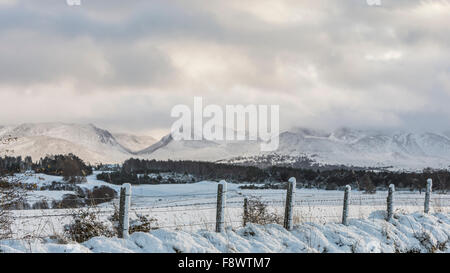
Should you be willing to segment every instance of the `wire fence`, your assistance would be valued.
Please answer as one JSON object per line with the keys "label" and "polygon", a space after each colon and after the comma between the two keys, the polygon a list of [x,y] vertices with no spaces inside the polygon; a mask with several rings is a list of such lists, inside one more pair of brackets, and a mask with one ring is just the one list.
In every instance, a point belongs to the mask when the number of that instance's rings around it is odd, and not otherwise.
{"label": "wire fence", "polygon": [[[292,191],[267,192],[259,191],[247,196],[236,190],[224,191],[224,204],[219,207],[220,192],[162,195],[140,194],[131,194],[128,206],[125,201],[126,195],[111,199],[106,203],[96,204],[87,208],[61,208],[14,211],[11,218],[13,222],[13,239],[42,238],[63,233],[65,225],[70,224],[81,211],[88,210],[93,211],[102,221],[107,221],[115,214],[119,214],[119,221],[122,221],[122,235],[127,237],[129,226],[124,226],[123,223],[129,223],[141,216],[150,217],[156,220],[155,228],[186,230],[204,229],[211,230],[217,230],[220,225],[230,228],[238,228],[250,222],[246,217],[249,208],[243,205],[247,200],[256,199],[271,213],[279,216],[278,219],[284,219],[283,227],[290,229],[295,225],[308,222],[317,223],[327,223],[332,222],[346,224],[347,218],[352,219],[370,218],[373,211],[386,210],[389,215],[389,201],[387,197],[356,194],[347,199],[334,196],[318,198],[314,195],[295,194],[295,182]],[[422,196],[413,196],[406,194],[396,194],[392,200],[394,209],[398,212],[412,212],[425,211],[420,207],[426,207],[427,199]],[[433,194],[428,202],[433,212],[450,212],[450,195]],[[45,198],[46,202],[61,201],[56,198]],[[38,198],[30,198],[36,202],[43,201]],[[222,215],[223,220],[218,219],[218,215]],[[345,203],[348,207],[345,212]]]}

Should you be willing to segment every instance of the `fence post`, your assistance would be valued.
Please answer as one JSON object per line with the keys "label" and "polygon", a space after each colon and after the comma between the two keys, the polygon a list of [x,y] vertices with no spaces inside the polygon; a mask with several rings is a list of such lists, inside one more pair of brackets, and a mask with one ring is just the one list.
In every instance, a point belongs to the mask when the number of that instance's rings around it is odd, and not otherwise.
{"label": "fence post", "polygon": [[429,212],[430,207],[430,203],[432,188],[432,179],[428,179],[427,182],[426,192],[425,196],[424,211],[427,215]]}
{"label": "fence post", "polygon": [[293,211],[294,197],[296,186],[296,178],[292,177],[289,180],[286,199],[285,215],[284,222],[284,228],[290,231],[293,227]]}
{"label": "fence post", "polygon": [[348,225],[348,221],[349,205],[350,195],[351,187],[350,185],[346,185],[345,189],[344,198],[343,211],[342,220],[342,224],[344,225]]}
{"label": "fence post", "polygon": [[129,211],[130,207],[131,191],[131,185],[128,183],[124,183],[120,191],[120,195],[119,222],[119,238],[122,238],[127,239],[129,236]]}
{"label": "fence post", "polygon": [[244,197],[244,206],[243,210],[244,208],[243,217],[243,227],[246,227],[248,220],[248,197],[246,197],[248,196]]}
{"label": "fence post", "polygon": [[394,198],[395,186],[394,184],[390,184],[389,186],[389,190],[387,200],[387,221],[391,221],[393,217],[394,207]]}
{"label": "fence post", "polygon": [[220,233],[224,231],[225,221],[225,217],[224,212],[225,214],[226,192],[226,181],[222,180],[218,185],[217,200],[216,221],[216,232]]}

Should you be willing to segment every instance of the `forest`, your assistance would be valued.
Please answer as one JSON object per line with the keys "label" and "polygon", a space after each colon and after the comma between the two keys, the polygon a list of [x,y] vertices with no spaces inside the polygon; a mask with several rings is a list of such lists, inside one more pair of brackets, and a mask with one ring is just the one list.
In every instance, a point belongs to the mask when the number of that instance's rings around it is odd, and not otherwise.
{"label": "forest", "polygon": [[3,157],[0,157],[0,175],[10,175],[17,173],[28,171],[33,171],[37,173],[42,173],[50,175],[63,176],[67,182],[77,177],[84,177],[92,174],[92,166],[86,164],[78,157],[72,154],[68,154],[66,155],[61,155],[47,156],[34,163],[33,162],[31,157],[12,157],[7,156]]}
{"label": "forest", "polygon": [[450,172],[446,170],[425,169],[421,172],[395,172],[383,170],[343,169],[329,169],[325,170],[276,166],[261,168],[254,166],[247,166],[199,161],[171,161],[131,159],[124,162],[120,171],[97,174],[97,179],[116,184],[130,183],[135,184],[159,184],[163,180],[160,174],[165,173],[177,174],[182,179],[167,179],[162,183],[190,183],[205,180],[211,180],[216,181],[224,179],[231,182],[240,183],[253,183],[262,185],[247,185],[241,187],[280,188],[284,188],[289,177],[296,177],[298,187],[309,188],[318,188],[332,190],[340,189],[348,184],[355,188],[371,192],[381,189],[386,189],[389,184],[393,184],[399,189],[421,190],[425,188],[427,178],[433,178],[433,188],[441,192],[449,191]]}
{"label": "forest", "polygon": [[[450,172],[446,170],[425,169],[420,172],[396,172],[384,170],[373,170],[342,168],[328,169],[297,168],[284,166],[269,166],[263,167],[240,165],[212,162],[183,160],[175,161],[145,160],[132,158],[127,160],[121,166],[116,166],[110,171],[97,173],[97,179],[110,183],[120,185],[124,183],[139,184],[158,184],[191,183],[206,180],[218,181],[223,179],[230,182],[246,184],[251,183],[256,185],[242,185],[241,188],[284,188],[289,177],[296,177],[298,187],[309,188],[316,188],[332,190],[341,189],[348,184],[355,188],[374,193],[377,189],[386,189],[389,184],[394,184],[398,189],[421,190],[425,187],[426,179],[433,178],[433,189],[442,192],[447,192],[450,188]],[[27,171],[52,175],[63,176],[66,182],[75,183],[82,183],[87,175],[91,175],[94,168],[104,170],[106,166],[91,166],[86,164],[79,158],[73,154],[48,156],[34,163],[30,157],[6,157],[0,158],[0,175],[7,175]]]}

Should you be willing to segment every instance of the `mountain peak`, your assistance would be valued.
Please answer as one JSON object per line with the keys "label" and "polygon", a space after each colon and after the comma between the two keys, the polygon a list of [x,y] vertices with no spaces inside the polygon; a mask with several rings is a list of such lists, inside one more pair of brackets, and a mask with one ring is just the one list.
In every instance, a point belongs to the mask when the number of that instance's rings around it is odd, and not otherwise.
{"label": "mountain peak", "polygon": [[8,147],[0,147],[0,153],[10,150],[14,150],[14,155],[23,155],[21,156],[32,155],[35,160],[48,154],[61,153],[63,154],[72,153],[77,155],[84,160],[91,163],[102,162],[106,162],[117,163],[131,156],[130,151],[119,143],[109,131],[99,128],[92,124],[83,124],[52,122],[44,123],[25,123],[0,130],[0,135],[9,135],[19,138],[17,142]]}
{"label": "mountain peak", "polygon": [[[92,124],[78,124],[70,123],[51,122],[47,123],[25,123],[15,126],[0,126],[0,136],[9,135],[18,137],[18,141],[7,145],[0,145],[0,155],[4,155],[6,151],[14,150],[15,155],[30,156],[35,160],[48,154],[61,154],[74,153],[87,162],[94,163],[119,163],[131,157],[136,156],[143,158],[201,160],[215,161],[240,156],[250,156],[266,154],[261,152],[258,142],[244,141],[220,141],[194,140],[174,141],[171,134],[166,135],[158,141],[150,137],[127,134],[113,134]],[[346,127],[338,128],[330,133],[322,130],[300,127],[296,127],[288,131],[281,133],[279,137],[279,149],[274,152],[281,155],[298,156],[309,156],[319,163],[366,167],[394,166],[405,168],[422,169],[426,167],[447,168],[450,164],[450,131],[441,134],[428,132],[386,131],[359,130]]]}

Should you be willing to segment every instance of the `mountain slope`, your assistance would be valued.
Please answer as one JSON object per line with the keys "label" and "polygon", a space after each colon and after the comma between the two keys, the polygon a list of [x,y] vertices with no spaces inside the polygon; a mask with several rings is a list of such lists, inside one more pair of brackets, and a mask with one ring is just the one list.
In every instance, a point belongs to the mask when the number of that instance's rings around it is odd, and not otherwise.
{"label": "mountain slope", "polygon": [[[245,151],[250,149],[254,146],[247,142],[233,142],[235,143],[225,142],[227,143],[204,140],[174,140],[170,134],[165,136],[159,141],[147,148],[137,153],[138,156],[144,158],[149,158],[163,160],[171,159],[176,160],[180,160],[184,159],[191,160],[214,161],[220,159],[233,157],[241,154],[245,154]],[[258,150],[253,149],[255,153]]]}
{"label": "mountain slope", "polygon": [[112,134],[91,124],[86,125],[82,124],[54,123],[29,123],[16,126],[11,126],[0,131],[1,136],[7,136],[17,137],[17,140],[7,145],[0,145],[0,153],[4,154],[8,151],[7,155],[19,155],[24,156],[31,155],[35,161],[41,157],[52,154],[63,154],[72,153],[77,155],[85,161],[91,163],[117,163],[129,158],[132,154],[129,149],[119,144]]}
{"label": "mountain slope", "polygon": [[[254,154],[259,152],[259,146],[257,141],[215,141],[217,140],[212,141],[204,139],[200,140],[193,140],[197,136],[203,134],[194,130],[191,130],[191,140],[175,140],[171,134],[166,135],[159,141],[147,148],[136,153],[139,157],[163,160],[171,159],[176,160],[190,160],[213,161],[220,159],[230,158],[241,155]],[[223,128],[224,136],[229,132],[237,134],[237,132]]]}
{"label": "mountain slope", "polygon": [[117,142],[121,144],[122,146],[127,148],[129,150],[135,152],[142,150],[150,146],[156,142],[158,141],[154,138],[150,136],[139,136],[130,134],[120,133],[113,133],[113,135]]}
{"label": "mountain slope", "polygon": [[[279,160],[286,160],[297,164],[311,161],[318,164],[356,166],[361,167],[390,167],[408,169],[422,169],[426,167],[445,168],[450,167],[450,133],[433,133],[429,132],[415,133],[402,131],[390,132],[363,130],[356,130],[348,128],[341,128],[331,132],[302,128],[294,128],[279,135],[279,148],[273,152],[260,152],[260,141],[210,141],[206,140],[178,141],[174,140],[170,134],[157,141],[150,137],[138,136],[127,134],[112,134],[91,124],[45,123],[28,124],[13,126],[0,126],[0,137],[11,136],[19,139],[9,144],[0,144],[0,155],[19,155],[24,156],[31,155],[35,160],[50,154],[63,154],[72,153],[77,155],[85,161],[91,163],[120,163],[129,158],[134,157],[145,159],[156,159],[220,161],[229,163],[238,162],[243,162],[243,157],[248,157],[255,161],[253,165],[258,165],[258,160],[264,160],[260,163],[266,165],[271,161],[277,164]],[[270,157],[265,155],[277,155]]]}
{"label": "mountain slope", "polygon": [[279,148],[271,153],[260,153],[260,142],[254,141],[226,141],[214,142],[202,140],[192,141],[175,141],[169,135],[146,149],[137,154],[144,158],[167,159],[184,159],[218,161],[232,163],[242,162],[242,157],[248,157],[254,160],[253,165],[257,165],[259,160],[265,160],[261,164],[268,164],[265,155],[277,155],[270,158],[290,158],[291,162],[295,157],[303,163],[308,158],[319,164],[356,166],[363,167],[390,167],[408,169],[422,169],[426,167],[447,168],[450,164],[450,138],[446,134],[424,133],[366,131],[347,128],[341,128],[332,132],[328,132],[303,128],[294,128],[279,135]]}
{"label": "mountain slope", "polygon": [[450,166],[450,139],[446,135],[426,132],[426,133],[395,132],[391,133],[375,131],[359,131],[346,128],[342,128],[328,134],[314,135],[315,136],[301,134],[294,130],[280,134],[280,146],[277,153],[291,155],[314,155],[316,160],[323,163],[332,164],[340,164],[358,166],[370,166],[374,167],[391,166],[395,166],[401,168],[412,168],[417,169],[428,167],[432,167],[445,168]]}

